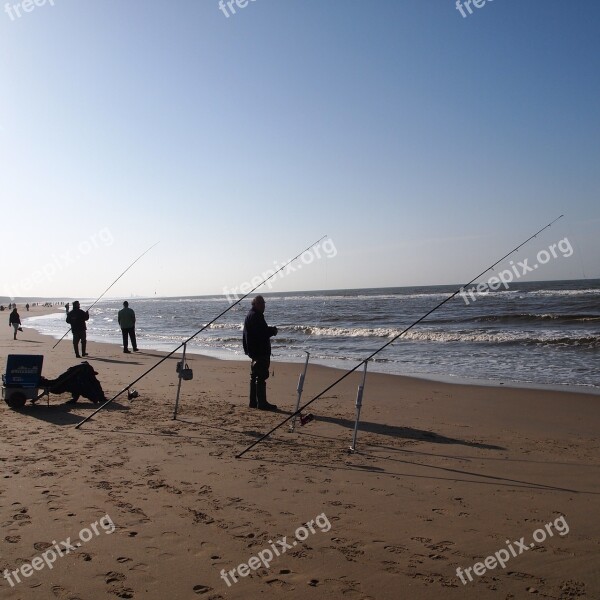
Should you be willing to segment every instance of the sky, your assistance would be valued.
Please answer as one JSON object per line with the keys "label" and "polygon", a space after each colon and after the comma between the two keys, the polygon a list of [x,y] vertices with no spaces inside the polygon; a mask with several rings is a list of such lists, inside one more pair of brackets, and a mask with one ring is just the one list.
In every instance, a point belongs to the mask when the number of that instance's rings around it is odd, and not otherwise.
{"label": "sky", "polygon": [[11,0],[0,9],[0,196],[3,210],[0,296],[96,298],[147,248],[158,243],[117,282],[108,294],[114,297],[218,294],[237,289],[328,235],[328,245],[277,280],[271,291],[462,284],[559,215],[564,217],[518,253],[520,261],[566,238],[574,251],[569,257],[558,254],[523,281],[600,277],[600,41],[598,0],[489,0],[462,16],[454,0],[252,0],[234,13],[216,0],[47,1],[27,12],[20,1]]}

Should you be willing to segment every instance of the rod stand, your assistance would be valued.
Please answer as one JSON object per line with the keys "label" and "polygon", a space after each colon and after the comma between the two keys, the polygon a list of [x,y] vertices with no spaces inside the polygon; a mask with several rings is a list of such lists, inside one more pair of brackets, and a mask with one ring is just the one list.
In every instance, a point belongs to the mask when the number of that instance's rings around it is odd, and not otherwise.
{"label": "rod stand", "polygon": [[369,360],[366,360],[364,364],[363,376],[361,384],[358,386],[356,402],[356,413],[354,429],[353,434],[352,444],[349,448],[349,452],[353,453],[357,452],[356,447],[359,424],[360,416],[362,405],[362,400],[366,381],[367,369]]}
{"label": "rod stand", "polygon": [[181,363],[181,367],[178,371],[178,385],[177,389],[175,407],[174,409],[173,420],[177,420],[177,415],[180,396],[181,385],[183,377],[183,369],[184,371],[186,353],[187,345],[185,342],[183,345],[183,350]]}
{"label": "rod stand", "polygon": [[[300,374],[297,386],[297,399],[294,413],[297,413],[300,406],[304,383],[307,371],[310,355],[309,351],[303,351],[307,354],[306,358],[303,372]],[[297,414],[294,414],[291,421],[290,428],[290,433],[293,433],[295,429]]]}

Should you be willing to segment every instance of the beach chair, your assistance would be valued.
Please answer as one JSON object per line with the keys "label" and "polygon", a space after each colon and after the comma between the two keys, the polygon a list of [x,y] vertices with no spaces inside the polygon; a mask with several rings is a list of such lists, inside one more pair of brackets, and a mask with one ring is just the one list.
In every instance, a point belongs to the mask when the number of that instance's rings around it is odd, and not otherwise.
{"label": "beach chair", "polygon": [[6,373],[2,375],[2,397],[9,406],[14,409],[22,408],[25,404],[27,399],[34,401],[38,399],[38,391],[42,369],[43,359],[43,355],[8,355],[6,369]]}

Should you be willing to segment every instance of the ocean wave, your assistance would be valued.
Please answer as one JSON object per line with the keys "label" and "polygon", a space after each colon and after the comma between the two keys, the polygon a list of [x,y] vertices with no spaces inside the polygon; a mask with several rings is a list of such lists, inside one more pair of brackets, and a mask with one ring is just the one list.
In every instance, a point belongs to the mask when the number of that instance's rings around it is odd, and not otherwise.
{"label": "ocean wave", "polygon": [[497,345],[571,346],[590,348],[600,348],[600,337],[591,335],[571,337],[558,332],[545,332],[537,335],[526,332],[503,331],[499,332],[447,332],[420,330],[412,330],[401,336],[405,339],[418,342],[459,343],[481,343]]}
{"label": "ocean wave", "polygon": [[527,292],[527,296],[541,296],[545,297],[552,296],[570,296],[593,295],[600,295],[600,288],[586,288],[588,289],[570,290],[541,290],[531,291]]}
{"label": "ocean wave", "polygon": [[551,345],[574,346],[590,348],[600,348],[600,336],[581,336],[573,337],[565,336],[557,332],[534,335],[528,332],[447,332],[420,330],[414,331],[410,330],[402,338],[421,342],[425,341],[429,342],[448,343],[452,342],[461,343],[482,343],[498,345]]}
{"label": "ocean wave", "polygon": [[210,329],[226,329],[237,330],[241,331],[243,328],[243,324],[241,323],[213,323],[207,328]]}
{"label": "ocean wave", "polygon": [[556,324],[563,323],[589,323],[600,322],[600,315],[596,314],[553,314],[549,313],[545,314],[525,313],[508,313],[496,315],[483,315],[461,319],[454,318],[442,319],[427,319],[427,323],[447,324],[458,323],[498,323],[509,324],[509,323],[544,322],[548,321]]}
{"label": "ocean wave", "polygon": [[[563,332],[555,331],[544,332],[534,335],[526,331],[521,332],[513,331],[443,331],[420,328],[408,331],[402,337],[403,339],[418,342],[427,342],[448,343],[452,342],[465,343],[512,344],[570,345],[588,347],[600,347],[600,336],[579,336],[575,337],[565,336]],[[308,335],[349,338],[365,337],[376,338],[393,338],[400,334],[404,329],[388,328],[352,328],[332,327],[292,326],[291,330]]]}
{"label": "ocean wave", "polygon": [[393,328],[358,328],[330,327],[306,325],[296,325],[292,326],[284,326],[277,329],[296,332],[310,335],[332,337],[392,337],[401,331]]}

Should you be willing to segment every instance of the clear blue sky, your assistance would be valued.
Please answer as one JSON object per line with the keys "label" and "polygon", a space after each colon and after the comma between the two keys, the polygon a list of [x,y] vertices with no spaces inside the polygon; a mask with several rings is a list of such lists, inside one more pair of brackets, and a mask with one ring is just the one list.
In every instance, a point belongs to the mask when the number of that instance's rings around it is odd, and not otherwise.
{"label": "clear blue sky", "polygon": [[[96,297],[130,263],[156,240],[161,242],[114,287],[110,295],[184,295],[218,293],[252,278],[328,233],[339,254],[285,277],[276,286],[286,290],[460,283],[562,212],[567,216],[520,256],[528,256],[568,235],[576,250],[572,258],[554,260],[535,274],[538,279],[600,277],[600,3],[596,0],[494,0],[463,19],[452,0],[255,0],[226,19],[215,0],[145,0],[88,2],[55,0],[18,17],[0,12],[0,155],[0,192],[3,210],[2,295],[44,265],[48,274],[29,286],[27,295]],[[113,244],[102,243],[81,256],[91,235],[109,231]],[[78,255],[70,264],[61,254]]]}

